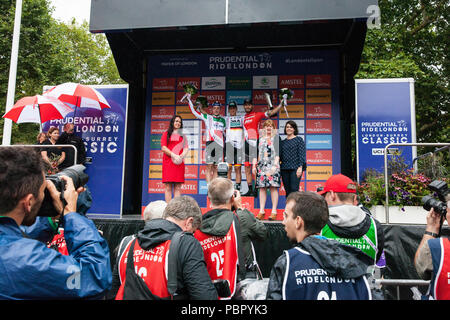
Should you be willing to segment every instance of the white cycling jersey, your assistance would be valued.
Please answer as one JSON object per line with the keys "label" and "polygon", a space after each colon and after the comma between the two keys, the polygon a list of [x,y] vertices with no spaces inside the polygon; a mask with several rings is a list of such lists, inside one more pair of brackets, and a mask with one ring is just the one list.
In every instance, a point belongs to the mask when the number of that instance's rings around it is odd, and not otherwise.
{"label": "white cycling jersey", "polygon": [[226,141],[227,143],[231,143],[234,147],[239,149],[242,148],[242,145],[244,137],[244,116],[227,116],[225,117],[226,123]]}

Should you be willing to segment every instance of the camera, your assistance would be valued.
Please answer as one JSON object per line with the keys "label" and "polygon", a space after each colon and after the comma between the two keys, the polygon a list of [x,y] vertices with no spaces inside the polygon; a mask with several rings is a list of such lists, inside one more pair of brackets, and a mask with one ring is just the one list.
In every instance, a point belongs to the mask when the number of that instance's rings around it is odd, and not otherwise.
{"label": "camera", "polygon": [[432,207],[435,212],[439,213],[440,215],[445,217],[447,210],[446,197],[449,192],[447,184],[443,181],[435,180],[429,184],[428,188],[433,191],[438,195],[439,200],[435,199],[430,195],[424,196],[422,199],[423,208],[428,211],[430,211]]}
{"label": "camera", "polygon": [[[87,168],[81,164],[77,164],[70,167],[66,168],[61,171],[57,173],[52,175],[46,176],[46,180],[50,180],[55,186],[58,191],[62,192],[65,188],[65,181],[60,176],[67,176],[71,178],[74,184],[75,190],[85,185],[88,181],[88,175],[83,171]],[[58,215],[61,213],[56,211],[53,204],[53,199],[50,194],[47,188],[45,190],[45,195],[40,209],[37,216],[46,216],[53,217]],[[61,192],[61,194],[61,198],[63,196]],[[63,198],[60,199],[63,201]]]}
{"label": "camera", "polygon": [[227,178],[228,174],[228,163],[226,162],[219,162],[217,166],[217,173],[218,177],[220,177]]}
{"label": "camera", "polygon": [[224,298],[231,296],[231,292],[228,280],[222,279],[216,279],[218,280],[213,280],[213,283],[219,297]]}

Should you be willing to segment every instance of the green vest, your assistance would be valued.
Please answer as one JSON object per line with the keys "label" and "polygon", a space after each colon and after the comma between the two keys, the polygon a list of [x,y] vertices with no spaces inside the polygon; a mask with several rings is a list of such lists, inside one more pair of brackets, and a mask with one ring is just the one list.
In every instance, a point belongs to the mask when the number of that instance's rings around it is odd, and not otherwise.
{"label": "green vest", "polygon": [[374,263],[376,263],[376,257],[378,250],[377,245],[378,245],[376,225],[374,220],[371,217],[371,224],[369,229],[366,234],[359,238],[343,238],[336,235],[331,229],[327,223],[321,232],[321,235],[327,238],[336,240],[346,245],[350,245],[359,249],[374,260]]}

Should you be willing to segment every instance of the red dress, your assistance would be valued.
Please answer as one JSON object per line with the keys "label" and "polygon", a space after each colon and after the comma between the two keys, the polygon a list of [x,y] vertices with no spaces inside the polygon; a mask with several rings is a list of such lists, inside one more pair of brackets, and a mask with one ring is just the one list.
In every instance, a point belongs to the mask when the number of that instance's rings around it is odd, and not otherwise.
{"label": "red dress", "polygon": [[[184,183],[185,167],[184,161],[177,165],[173,162],[171,157],[163,153],[162,178],[162,182]],[[180,156],[187,144],[187,141],[181,136],[177,133],[173,132],[170,138],[169,144],[167,144],[167,131],[163,133],[161,140],[161,147],[165,146],[174,153]]]}

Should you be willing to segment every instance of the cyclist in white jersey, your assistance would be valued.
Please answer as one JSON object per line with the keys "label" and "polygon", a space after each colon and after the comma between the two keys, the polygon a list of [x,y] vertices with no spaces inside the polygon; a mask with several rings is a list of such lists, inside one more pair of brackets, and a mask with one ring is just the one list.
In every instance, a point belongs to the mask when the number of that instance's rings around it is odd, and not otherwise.
{"label": "cyclist in white jersey", "polygon": [[195,108],[191,100],[191,95],[187,93],[186,97],[191,111],[194,116],[205,123],[207,138],[206,136],[205,161],[207,165],[206,176],[207,185],[213,179],[217,177],[217,164],[223,161],[224,145],[224,135],[226,124],[226,122],[224,118],[220,116],[221,106],[219,102],[214,102],[212,106],[212,114],[208,114],[200,104],[199,113]]}
{"label": "cyclist in white jersey", "polygon": [[228,110],[229,116],[225,116],[226,124],[226,135],[225,156],[225,160],[228,164],[228,177],[231,181],[231,175],[234,165],[236,178],[235,181],[235,188],[240,191],[240,188],[242,177],[241,167],[243,163],[243,159],[244,125],[244,116],[237,116],[237,105],[235,101],[231,101],[228,105]]}

